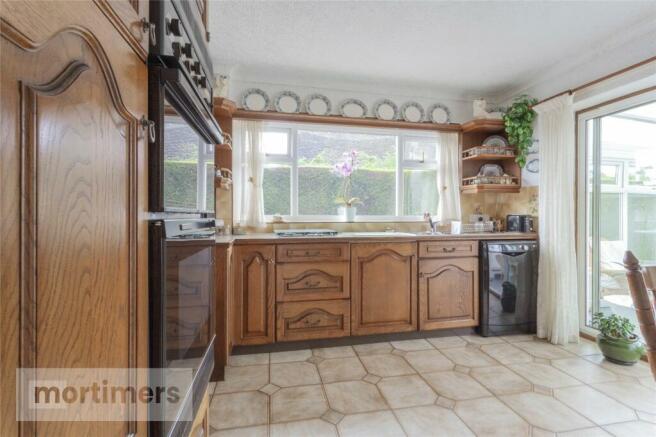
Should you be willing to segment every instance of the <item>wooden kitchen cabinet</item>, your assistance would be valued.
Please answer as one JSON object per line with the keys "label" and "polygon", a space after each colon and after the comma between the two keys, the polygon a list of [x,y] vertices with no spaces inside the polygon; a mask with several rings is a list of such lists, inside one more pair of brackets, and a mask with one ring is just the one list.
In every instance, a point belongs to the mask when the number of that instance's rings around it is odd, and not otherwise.
{"label": "wooden kitchen cabinet", "polygon": [[349,298],[350,294],[349,271],[349,264],[344,262],[336,263],[292,263],[278,264],[276,268],[277,283],[276,287],[277,301],[284,302]]}
{"label": "wooden kitchen cabinet", "polygon": [[273,343],[275,335],[275,317],[274,313],[275,291],[275,245],[242,245],[234,247],[233,256],[233,269],[234,275],[233,282],[234,304],[234,331],[235,343],[241,345],[252,345]]}
{"label": "wooden kitchen cabinet", "polygon": [[478,259],[473,257],[467,258],[437,259],[422,259],[419,263],[419,330],[424,330],[469,327],[478,325],[479,316],[478,291]]}
{"label": "wooden kitchen cabinet", "polygon": [[348,336],[350,332],[350,305],[348,300],[329,300],[325,301],[279,303],[277,311],[277,341],[288,341],[343,337]]}
{"label": "wooden kitchen cabinet", "polygon": [[416,243],[360,243],[351,245],[351,334],[356,335],[411,331],[417,330],[417,290]]}
{"label": "wooden kitchen cabinet", "polygon": [[143,60],[147,60],[150,38],[150,32],[149,28],[144,26],[143,22],[149,22],[149,0],[94,0],[97,6],[114,25],[119,33],[132,48]]}

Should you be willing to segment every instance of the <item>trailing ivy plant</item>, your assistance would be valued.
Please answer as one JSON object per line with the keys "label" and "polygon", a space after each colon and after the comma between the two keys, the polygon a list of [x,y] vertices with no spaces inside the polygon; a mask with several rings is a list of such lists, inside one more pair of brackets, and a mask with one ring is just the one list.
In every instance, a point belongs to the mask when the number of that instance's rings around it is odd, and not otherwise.
{"label": "trailing ivy plant", "polygon": [[516,98],[511,106],[506,111],[503,117],[505,128],[510,144],[516,146],[516,161],[522,169],[526,163],[526,157],[533,141],[533,124],[536,114],[532,107],[538,100],[527,95],[521,95]]}
{"label": "trailing ivy plant", "polygon": [[597,329],[606,337],[621,339],[632,340],[636,338],[636,335],[634,334],[635,326],[628,318],[616,315],[617,314],[607,315],[601,312],[593,314],[592,322],[592,326]]}

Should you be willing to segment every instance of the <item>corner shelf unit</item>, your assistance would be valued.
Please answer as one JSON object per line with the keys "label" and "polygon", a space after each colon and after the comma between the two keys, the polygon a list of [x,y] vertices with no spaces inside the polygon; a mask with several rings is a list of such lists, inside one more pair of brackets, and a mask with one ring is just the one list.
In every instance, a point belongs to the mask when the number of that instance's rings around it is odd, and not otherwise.
{"label": "corner shelf unit", "polygon": [[[503,121],[499,120],[480,119],[467,122],[462,125],[460,152],[461,192],[465,194],[486,193],[516,193],[520,191],[521,185],[521,169],[515,161],[515,154],[505,154],[483,153],[475,155],[466,156],[466,151],[481,146],[486,138],[491,135],[500,135],[506,137]],[[482,165],[488,163],[497,164],[504,168],[504,172],[511,177],[512,184],[494,183],[466,184],[477,175]]]}

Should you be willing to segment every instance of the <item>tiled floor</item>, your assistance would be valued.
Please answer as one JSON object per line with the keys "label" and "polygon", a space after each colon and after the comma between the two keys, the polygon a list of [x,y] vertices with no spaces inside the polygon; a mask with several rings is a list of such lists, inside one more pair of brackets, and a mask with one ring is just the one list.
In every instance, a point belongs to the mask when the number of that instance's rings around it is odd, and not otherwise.
{"label": "tiled floor", "polygon": [[288,352],[233,356],[226,371],[226,381],[216,384],[210,410],[212,437],[234,437],[411,436],[528,436],[532,437],[555,436],[656,436],[656,384],[644,362],[630,368],[605,361],[594,343],[582,339],[580,344],[560,347],[525,336],[486,338],[473,336],[422,339]]}

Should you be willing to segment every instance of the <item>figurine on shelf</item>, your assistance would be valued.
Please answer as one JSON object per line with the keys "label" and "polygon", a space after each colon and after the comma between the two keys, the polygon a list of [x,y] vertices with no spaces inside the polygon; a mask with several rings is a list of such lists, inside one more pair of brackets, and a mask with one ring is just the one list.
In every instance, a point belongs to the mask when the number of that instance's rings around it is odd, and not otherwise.
{"label": "figurine on shelf", "polygon": [[501,120],[503,117],[503,113],[499,111],[493,112],[488,112],[486,108],[487,108],[487,103],[485,99],[477,99],[473,101],[473,115],[474,119],[488,119]]}

